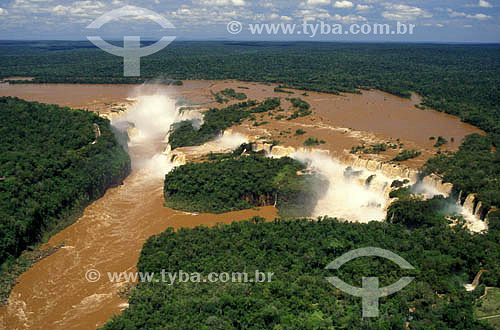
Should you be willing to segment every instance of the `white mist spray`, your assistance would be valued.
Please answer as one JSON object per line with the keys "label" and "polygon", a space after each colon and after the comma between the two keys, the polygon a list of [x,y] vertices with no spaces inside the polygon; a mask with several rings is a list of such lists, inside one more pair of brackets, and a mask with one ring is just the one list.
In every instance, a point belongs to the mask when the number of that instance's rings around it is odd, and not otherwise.
{"label": "white mist spray", "polygon": [[143,175],[150,178],[160,178],[174,168],[176,164],[172,162],[162,150],[165,149],[165,145],[164,138],[173,124],[182,120],[189,119],[189,116],[183,116],[176,105],[175,99],[169,97],[164,89],[152,89],[149,87],[140,87],[135,91],[134,102],[123,115],[113,120],[113,125],[120,126],[133,125],[135,134],[130,137],[129,147],[133,163],[133,168],[140,170]]}
{"label": "white mist spray", "polygon": [[[200,112],[191,110],[180,111],[180,107],[176,106],[176,100],[170,96],[169,88],[156,85],[143,85],[135,90],[131,98],[134,102],[122,116],[113,119],[113,125],[124,128],[132,126],[134,134],[130,135],[129,147],[133,163],[133,168],[141,171],[142,176],[154,179],[162,178],[175,167],[181,164],[174,159],[171,149],[165,139],[173,124],[186,120],[192,121],[197,129],[203,122],[203,116]],[[247,138],[241,134],[228,131],[216,139],[198,147],[193,147],[192,153],[206,154],[212,152],[227,152],[235,149],[243,143],[247,142]]]}
{"label": "white mist spray", "polygon": [[372,174],[362,169],[363,173],[359,177],[355,176],[345,176],[346,165],[342,164],[338,161],[320,152],[308,151],[296,151],[290,157],[307,164],[310,169],[315,171],[327,178],[329,182],[329,187],[326,193],[318,202],[313,214],[314,217],[327,215],[331,217],[336,217],[359,222],[380,221],[384,220],[386,215],[387,193],[391,180],[382,176],[381,174],[376,174],[376,183],[371,187],[365,183],[367,178]]}
{"label": "white mist spray", "polygon": [[233,132],[230,130],[226,130],[223,134],[219,136],[215,139],[198,146],[183,148],[183,153],[194,156],[199,156],[208,154],[212,152],[215,153],[226,153],[231,152],[236,149],[244,143],[248,143],[248,138],[242,134]]}
{"label": "white mist spray", "polygon": [[[445,212],[450,215],[459,215],[463,217],[465,221],[465,227],[474,232],[485,232],[488,228],[487,223],[474,214],[471,209],[462,206],[458,201],[454,203],[450,203],[446,209]],[[413,187],[411,192],[417,194],[422,195],[424,198],[429,199],[439,195],[443,195],[445,197],[449,197],[449,194],[444,193],[437,188],[437,187],[425,182],[419,182]]]}

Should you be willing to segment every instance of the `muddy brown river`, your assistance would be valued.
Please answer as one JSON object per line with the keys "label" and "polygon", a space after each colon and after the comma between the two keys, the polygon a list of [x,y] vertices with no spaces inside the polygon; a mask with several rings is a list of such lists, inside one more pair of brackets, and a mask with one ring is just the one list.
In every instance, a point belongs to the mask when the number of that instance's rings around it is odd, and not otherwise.
{"label": "muddy brown river", "polygon": [[[107,272],[134,271],[143,244],[147,238],[168,228],[193,227],[199,225],[213,226],[218,223],[228,223],[258,215],[273,220],[277,215],[276,209],[271,207],[220,214],[189,214],[163,207],[163,181],[161,177],[151,177],[144,169],[134,166],[132,174],[125,180],[123,185],[108,190],[104,196],[85,209],[82,217],[74,224],[52,237],[48,244],[55,246],[64,242],[64,246],[55,253],[37,263],[20,277],[10,296],[8,306],[0,308],[0,329],[93,329],[102,325],[113,315],[126,308],[127,301],[116,295],[123,285],[110,283],[106,277]],[[289,145],[299,145],[303,142],[300,137],[290,136],[287,140],[278,134],[282,129],[304,127],[309,134],[327,140],[323,148],[338,152],[358,144],[361,138],[371,137],[382,140],[399,138],[409,145],[433,152],[432,143],[427,140],[430,135],[454,136],[457,143],[448,147],[453,150],[465,135],[476,132],[483,133],[478,128],[460,122],[457,118],[440,113],[415,109],[414,105],[418,100],[404,100],[381,92],[371,91],[363,94],[342,96],[314,93],[301,97],[311,103],[315,112],[312,116],[292,122],[269,120],[269,124],[258,127]],[[135,87],[128,85],[78,85],[52,84],[14,85],[0,84],[0,96],[9,95],[37,101],[93,110],[107,114],[111,103],[128,103],[127,98],[135,93]],[[287,96],[273,91],[274,86],[262,84],[237,82],[189,81],[180,87],[168,88],[167,92],[175,97],[182,97],[200,104],[213,105],[209,89],[219,90],[227,87],[246,86],[244,92],[252,98],[259,99],[269,96]],[[133,163],[138,159],[151,156],[165,148],[161,140],[154,140],[145,148],[139,145],[129,148]],[[88,269],[96,269],[103,275],[99,281],[91,283],[84,278]],[[331,130],[332,127],[348,128],[351,135],[341,130]],[[252,130],[251,125],[243,124],[240,129],[245,131]]]}

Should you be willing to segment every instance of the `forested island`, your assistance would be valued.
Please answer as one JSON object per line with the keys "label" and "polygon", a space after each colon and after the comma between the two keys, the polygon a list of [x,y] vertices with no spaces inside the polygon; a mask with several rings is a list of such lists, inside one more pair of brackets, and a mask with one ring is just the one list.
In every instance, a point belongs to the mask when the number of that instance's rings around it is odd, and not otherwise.
{"label": "forested island", "polygon": [[273,110],[280,106],[281,102],[280,98],[267,98],[260,103],[254,100],[236,103],[221,109],[217,108],[211,108],[203,113],[203,124],[196,130],[190,121],[183,121],[172,126],[168,141],[172,149],[185,146],[193,146],[200,145],[210,140],[215,138],[222,133],[225,129],[235,125],[241,124],[243,120],[251,117],[253,113],[261,113]]}
{"label": "forested island", "polygon": [[16,98],[0,97],[0,263],[2,267],[2,302],[8,295],[8,291],[13,280],[5,273],[20,260],[16,260],[25,249],[40,242],[77,219],[83,208],[102,196],[108,187],[120,184],[130,171],[130,158],[115,136],[108,120],[104,119],[93,113],[34,102],[27,102]]}
{"label": "forested island", "polygon": [[242,145],[232,156],[201,163],[189,163],[175,169],[165,176],[164,194],[166,206],[176,209],[193,212],[208,212],[219,213],[250,208],[259,206],[276,205],[282,217],[293,217],[310,216],[321,194],[328,186],[327,181],[310,174],[299,172],[305,169],[305,165],[297,161],[287,157],[277,159],[267,158],[259,154],[255,154],[247,156],[238,155],[247,148],[251,150],[251,145]]}

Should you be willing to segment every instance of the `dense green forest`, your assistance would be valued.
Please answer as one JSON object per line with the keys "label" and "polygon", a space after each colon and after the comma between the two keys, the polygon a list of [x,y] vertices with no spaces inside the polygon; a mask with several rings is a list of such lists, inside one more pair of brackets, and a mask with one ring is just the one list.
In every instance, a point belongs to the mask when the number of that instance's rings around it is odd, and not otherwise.
{"label": "dense green forest", "polygon": [[305,169],[304,165],[297,161],[287,157],[278,159],[268,158],[258,154],[238,157],[238,151],[231,157],[225,156],[221,159],[200,163],[190,163],[176,168],[165,176],[164,194],[166,206],[192,212],[212,212],[219,213],[250,208],[258,206],[276,205],[280,211],[280,216],[310,216],[321,191],[327,189],[327,182],[312,175],[303,174],[298,176],[297,172]]}
{"label": "dense green forest", "polygon": [[267,98],[259,103],[254,100],[250,100],[233,104],[221,109],[215,108],[211,108],[203,113],[203,123],[199,129],[195,129],[190,121],[183,121],[172,126],[169,138],[169,143],[173,150],[179,147],[200,145],[210,140],[215,138],[227,128],[241,123],[245,119],[249,117],[254,113],[266,112],[274,109],[280,106],[281,102],[280,98]]}
{"label": "dense green forest", "polygon": [[[500,146],[500,45],[385,44],[245,42],[176,42],[160,52],[141,59],[141,79],[155,78],[174,79],[234,79],[280,83],[282,88],[290,87],[334,93],[343,92],[357,92],[361,88],[374,88],[407,97],[411,90],[422,95],[424,106],[459,116],[464,121],[484,129],[495,146]],[[70,42],[44,41],[36,42],[2,41],[0,49],[0,77],[19,76],[32,76],[37,81],[70,82],[133,82],[138,79],[122,77],[122,59],[103,52],[88,42]],[[239,118],[215,121],[225,125],[205,126],[200,132],[193,129],[185,122],[181,130],[171,137],[171,147],[200,144],[214,137],[224,128],[239,122],[244,114]],[[467,191],[478,192],[482,187],[471,182]],[[466,169],[460,172],[475,172],[465,161]],[[494,177],[489,177],[489,181],[499,181]]]}
{"label": "dense green forest", "polygon": [[491,138],[475,134],[466,137],[459,149],[456,153],[441,153],[427,162],[424,168],[424,174],[435,173],[441,175],[446,182],[453,182],[455,195],[458,196],[461,190],[463,200],[469,193],[478,193],[477,197],[483,204],[488,209],[492,207],[500,207],[500,151],[492,149],[492,143]]}
{"label": "dense green forest", "polygon": [[0,97],[0,264],[14,260],[27,247],[38,242],[43,234],[56,228],[67,218],[80,211],[91,202],[102,196],[108,187],[120,184],[130,171],[130,158],[116,139],[108,120],[101,118],[94,113],[33,102],[27,102],[16,98]]}
{"label": "dense green forest", "polygon": [[[108,322],[104,329],[301,329],[491,329],[484,321],[477,321],[473,312],[474,301],[484,292],[484,286],[500,286],[500,251],[498,227],[483,235],[471,235],[466,231],[446,226],[427,226],[411,229],[399,224],[373,222],[366,224],[340,222],[333,219],[320,219],[316,221],[305,220],[264,222],[258,219],[210,228],[181,229],[175,233],[172,229],[148,239],[141,253],[137,269],[142,272],[155,272],[158,282],[140,283],[131,296],[128,309]],[[337,276],[351,285],[360,287],[362,276],[378,276],[381,287],[395,282],[403,276],[415,276],[414,281],[401,291],[380,300],[380,316],[376,318],[361,318],[361,299],[336,290],[324,277]],[[159,274],[162,269],[168,272],[200,272],[204,279],[211,272],[274,272],[274,276],[271,282],[253,283],[163,283]],[[327,264],[352,249],[370,246],[380,247],[397,253],[415,267],[415,271],[403,271],[390,261],[381,258],[365,257],[347,262],[338,271],[324,270]],[[484,284],[472,292],[466,292],[462,285],[471,281],[480,269],[488,269],[482,280]]]}
{"label": "dense green forest", "polygon": [[[342,92],[356,92],[360,88],[374,88],[407,97],[411,90],[424,96],[424,106],[457,115],[465,121],[478,126],[492,134],[495,143],[500,144],[500,46],[492,45],[387,44],[280,42],[175,42],[161,51],[141,59],[141,79],[163,78],[168,80],[187,79],[237,79],[245,81],[277,82],[286,87],[335,93]],[[113,83],[138,82],[138,78],[123,78],[122,59],[97,49],[89,42],[40,41],[36,42],[2,41],[0,45],[0,78],[12,76],[31,76],[42,82],[108,82]]]}
{"label": "dense green forest", "polygon": [[172,126],[168,141],[172,149],[184,146],[189,146],[200,145],[216,137],[227,128],[240,123],[244,119],[250,115],[249,108],[256,105],[256,101],[251,100],[247,102],[242,102],[228,106],[222,109],[212,108],[203,113],[203,124],[197,129],[195,129],[190,121],[183,121]]}
{"label": "dense green forest", "polygon": [[[445,329],[488,329],[487,325],[478,321],[473,312],[474,301],[484,292],[484,285],[500,287],[500,211],[489,214],[489,233],[474,236],[457,226],[451,228],[440,210],[451,201],[438,197],[425,201],[409,196],[407,187],[390,194],[400,199],[389,207],[387,222],[363,224],[339,222],[333,219],[263,222],[262,219],[211,228],[169,230],[148,240],[143,249],[138,266],[139,271],[182,270],[187,272],[264,271],[275,272],[274,281],[267,283],[193,283],[169,285],[165,283],[142,283],[133,291],[129,309],[106,324],[105,329],[167,328],[230,329],[252,328],[259,329],[407,329]],[[415,91],[423,96],[423,105],[416,110],[431,108],[452,114],[487,131],[487,136],[474,135],[467,137],[457,153],[440,152],[425,165],[424,174],[435,172],[454,185],[454,196],[478,193],[478,198],[488,207],[500,207],[500,45],[480,45],[239,42],[177,42],[155,54],[141,59],[141,78],[123,78],[122,58],[107,54],[87,42],[2,42],[0,46],[0,77],[21,76],[35,77],[34,82],[52,82],[135,83],[154,78],[177,84],[179,79],[227,79],[279,83],[279,91],[289,88],[336,93],[374,88],[404,97]],[[128,158],[112,137],[107,122],[88,113],[65,111],[63,120],[61,109],[4,98],[5,111],[21,112],[22,124],[8,121],[2,110],[0,176],[1,213],[0,248],[5,260],[37,240],[43,230],[74,209],[100,195],[108,185],[119,181],[128,169]],[[258,156],[240,157],[213,156],[207,163],[182,166],[167,175],[165,187],[167,205],[187,210],[220,212],[281,201],[272,194],[293,196],[304,187],[296,163],[269,163]],[[415,267],[415,280],[402,291],[380,300],[381,318],[361,319],[361,300],[336,290],[324,279],[333,273],[324,269],[327,264],[347,251],[364,246],[376,246],[398,253]],[[226,128],[239,123],[254,111],[280,105],[278,98],[258,104],[250,100],[218,110],[213,108],[205,113],[204,124],[196,131],[189,121],[176,125],[169,138],[172,148],[203,143],[215,137]],[[337,273],[339,277],[355,286],[360,286],[362,276],[379,276],[382,285],[391,284],[406,274],[389,262],[373,258],[363,258],[344,265]],[[463,288],[481,268],[487,270],[478,289],[467,293]],[[310,109],[295,97],[296,116],[307,115]],[[94,122],[100,126],[102,135],[94,145]],[[220,98],[244,99],[227,90]],[[280,209],[302,208],[300,203],[291,202]],[[416,151],[407,151],[400,159],[416,155]],[[390,146],[371,146],[369,152]],[[447,142],[438,138],[436,148]],[[62,124],[52,128],[54,121]]]}

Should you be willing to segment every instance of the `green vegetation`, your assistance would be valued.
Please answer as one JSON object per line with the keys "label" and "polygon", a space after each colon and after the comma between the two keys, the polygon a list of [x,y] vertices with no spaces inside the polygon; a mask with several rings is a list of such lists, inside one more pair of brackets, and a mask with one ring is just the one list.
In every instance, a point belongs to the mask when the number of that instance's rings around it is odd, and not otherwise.
{"label": "green vegetation", "polygon": [[[253,113],[260,113],[272,110],[280,106],[280,98],[266,98],[263,102],[259,103],[253,100],[246,101],[231,105],[221,109],[215,108],[210,109],[204,113],[203,123],[197,131],[190,121],[184,121],[173,126],[169,138],[169,142],[173,150],[179,147],[200,145],[216,137],[226,129],[234,125],[240,124],[244,119],[249,118],[251,121],[256,119]],[[259,126],[269,123],[264,121],[260,123],[255,122],[253,126]]]}
{"label": "green vegetation", "polygon": [[[399,224],[373,222],[366,224],[340,222],[332,219],[263,222],[262,218],[209,228],[181,229],[175,233],[173,228],[150,238],[143,247],[137,269],[142,272],[154,272],[160,282],[142,283],[133,291],[129,307],[122,314],[111,319],[105,326],[105,330],[147,328],[179,329],[183,328],[206,329],[405,329],[407,321],[409,329],[493,329],[484,321],[478,321],[473,312],[474,301],[482,294],[481,288],[467,293],[461,285],[471,282],[478,270],[489,269],[481,281],[490,286],[498,286],[500,251],[498,234],[472,235],[463,230],[446,226],[432,227],[425,226],[411,230]],[[380,299],[380,316],[376,318],[361,318],[361,299],[339,291],[326,281],[327,276],[336,276],[354,286],[359,287],[363,276],[378,276],[382,287],[394,283],[403,276],[415,276],[413,282],[398,293]],[[205,280],[210,272],[249,272],[251,277],[255,270],[274,273],[272,281],[259,283],[191,283],[162,283],[160,273],[163,268],[168,272],[200,273]],[[337,271],[325,270],[326,265],[348,251],[370,245],[393,251],[415,266],[415,271],[404,271],[390,261],[380,258],[362,257],[345,264]]]}
{"label": "green vegetation", "polygon": [[397,146],[393,145],[389,145],[385,143],[377,143],[375,144],[371,144],[370,147],[366,147],[366,145],[359,145],[351,148],[351,149],[350,153],[355,154],[360,151],[361,151],[365,154],[378,154],[382,152],[384,152],[390,148],[394,148]]}
{"label": "green vegetation", "polygon": [[[236,157],[225,157],[214,162],[196,163],[191,163],[178,167],[166,175],[164,193],[166,206],[176,209],[193,212],[212,212],[219,213],[250,208],[258,206],[275,205],[279,208],[281,216],[306,216],[310,215],[318,197],[313,189],[325,184],[311,175],[298,175],[297,172],[306,168],[302,164],[287,157],[278,159],[266,158],[260,155]],[[234,154],[238,156],[241,152],[238,149]]]}
{"label": "green vegetation", "polygon": [[[222,95],[230,99],[243,100],[244,100],[248,97],[243,93],[239,93],[234,90],[235,89],[229,88],[227,88],[223,90],[216,94],[215,93],[216,97],[224,99],[220,96]],[[225,103],[228,101],[224,102],[219,102],[217,99],[217,102],[221,103]]]}
{"label": "green vegetation", "polygon": [[283,86],[279,86],[274,88],[274,92],[277,92],[290,94],[294,94],[294,92],[292,91],[286,90],[281,87]]}
{"label": "green vegetation", "polygon": [[395,180],[391,186],[399,187],[399,189],[394,190],[390,192],[389,197],[390,198],[405,198],[409,196],[410,194],[410,187],[401,187],[403,186],[403,182],[396,180]]}
{"label": "green vegetation", "polygon": [[90,203],[103,195],[107,188],[121,183],[130,171],[130,160],[128,155],[122,148],[113,134],[109,121],[89,112],[72,110],[56,106],[24,101],[16,98],[0,97],[0,104],[0,211],[0,263],[6,271],[17,257],[28,247],[41,241],[45,234],[53,232],[68,224],[68,219],[76,220],[74,216]]}
{"label": "green vegetation", "polygon": [[500,288],[489,287],[485,290],[487,290],[486,295],[479,300],[476,304],[476,314],[478,318],[486,321],[496,329],[500,329]]}
{"label": "green vegetation", "polygon": [[408,179],[404,179],[403,181],[398,180],[394,180],[391,184],[391,187],[397,188],[401,188],[402,187],[410,182]]}
{"label": "green vegetation", "polygon": [[403,149],[405,150],[400,151],[397,156],[396,156],[391,160],[394,161],[400,162],[415,158],[421,155],[421,152],[416,150],[409,150]]}
{"label": "green vegetation", "polygon": [[290,99],[289,99],[291,103],[293,108],[295,109],[292,115],[288,118],[286,119],[290,120],[306,116],[311,114],[313,112],[310,110],[310,104],[300,98],[292,98]]}
{"label": "green vegetation", "polygon": [[233,99],[242,101],[246,99],[247,98],[246,94],[237,92],[233,89],[231,88],[227,88],[215,93],[212,92],[212,94],[215,99],[217,103],[221,103],[222,104],[229,102],[229,100]]}
{"label": "green vegetation", "polygon": [[214,97],[216,102],[222,104],[227,103],[229,100],[218,93],[214,93],[216,94],[213,94],[213,98]]}
{"label": "green vegetation", "polygon": [[[164,283],[141,283],[130,300],[130,308],[106,325],[107,329],[160,328],[272,328],[277,329],[306,328],[405,329],[407,321],[410,329],[488,329],[487,324],[476,319],[472,305],[482,293],[481,288],[467,294],[461,284],[470,282],[479,269],[487,269],[483,279],[485,285],[499,287],[500,211],[489,214],[489,233],[480,235],[471,235],[457,226],[450,228],[440,212],[447,202],[441,198],[424,201],[409,197],[409,189],[403,188],[391,194],[401,199],[389,208],[389,223],[352,224],[330,220],[263,223],[259,220],[214,228],[172,231],[151,238],[144,247],[138,267],[142,271],[177,270],[209,272],[255,270],[276,272],[275,281],[263,284],[205,283],[169,286]],[[434,109],[452,114],[486,131],[489,136],[469,135],[456,153],[440,152],[426,163],[425,173],[435,172],[454,185],[454,196],[475,193],[486,208],[500,205],[500,87],[500,45],[366,44],[331,43],[201,42],[178,42],[142,60],[140,73],[146,78],[169,77],[174,84],[177,79],[232,79],[278,83],[281,87],[333,93],[350,92],[374,88],[404,97],[416,92],[424,97],[419,109]],[[14,174],[0,172],[0,194],[15,179],[17,192],[29,191],[35,198],[2,196],[2,200],[16,216],[2,214],[2,247],[15,245],[13,256],[31,242],[33,228],[40,228],[66,210],[80,203],[79,198],[61,199],[59,195],[69,196],[76,190],[89,200],[85,184],[106,182],[102,173],[124,170],[126,166],[107,166],[117,158],[105,157],[94,164],[92,150],[104,153],[119,149],[114,144],[101,149],[105,134],[92,146],[92,126],[80,124],[74,135],[62,136],[61,127],[77,127],[64,121],[60,128],[53,129],[56,139],[42,149],[1,150]],[[105,53],[86,42],[30,42],[2,41],[0,45],[0,76],[33,76],[34,82],[137,83],[145,79],[122,77],[122,59]],[[381,318],[363,320],[360,316],[360,299],[335,291],[325,280],[331,273],[323,268],[332,260],[355,247],[379,246],[400,254],[416,267],[415,281],[403,291],[381,300]],[[204,125],[197,131],[188,123],[180,123],[171,136],[172,147],[200,144],[214,137],[224,129],[252,116],[251,105],[243,105],[207,111]],[[402,274],[392,264],[372,259],[355,261],[338,272],[340,277],[358,287],[362,276],[381,276],[381,284],[393,284]],[[228,187],[217,187],[217,195],[204,189],[196,207],[240,207],[239,193],[247,190],[235,183],[236,198]],[[309,108],[295,98],[291,120],[311,112]],[[273,187],[283,180],[296,177],[279,167],[281,175]],[[16,222],[17,217],[25,219],[27,214],[35,216],[36,222]],[[233,160],[212,155],[216,160],[214,167]],[[56,149],[54,159],[38,153]],[[435,142],[437,148],[447,141],[442,137]],[[103,132],[107,122],[97,122]],[[40,176],[44,181],[31,180],[31,176]],[[262,113],[274,110],[262,105]],[[194,175],[183,178],[196,183]],[[52,130],[38,135],[51,137]],[[55,176],[61,179],[42,185]],[[83,153],[73,152],[74,148],[83,148]],[[383,149],[371,146],[369,152]],[[11,134],[23,135],[24,129]]]}
{"label": "green vegetation", "polygon": [[453,182],[455,195],[458,196],[458,192],[462,190],[464,198],[471,193],[478,193],[477,197],[482,202],[485,207],[500,206],[500,154],[499,150],[493,151],[490,138],[476,134],[473,134],[466,137],[463,143],[456,153],[442,153],[433,158],[429,159],[425,166],[424,174],[435,173],[442,176],[445,182]]}
{"label": "green vegetation", "polygon": [[443,145],[447,144],[448,142],[444,137],[440,136],[437,139],[436,144],[435,142],[434,147],[441,147]]}
{"label": "green vegetation", "polygon": [[402,188],[391,193],[390,198],[399,197],[400,199],[390,205],[387,214],[387,218],[391,223],[400,224],[411,229],[426,226],[437,228],[447,225],[447,221],[444,217],[448,205],[452,205],[454,202],[441,196],[436,196],[428,200],[421,200],[410,195],[405,195],[409,192],[407,188]]}
{"label": "green vegetation", "polygon": [[302,111],[305,111],[309,109],[310,107],[309,103],[308,103],[300,98],[291,98],[290,101],[291,102],[293,107],[296,108],[297,108]]}
{"label": "green vegetation", "polygon": [[267,98],[261,103],[255,107],[251,109],[252,114],[253,113],[261,113],[276,109],[276,108],[280,106],[281,102],[280,98],[276,98],[270,97],[272,98]]}
{"label": "green vegetation", "polygon": [[261,121],[263,122],[254,122],[253,125],[254,126],[256,127],[268,124],[270,122],[266,121]]}
{"label": "green vegetation", "polygon": [[222,109],[212,108],[205,112],[204,113],[203,123],[198,130],[195,129],[190,121],[184,121],[173,126],[169,138],[169,142],[173,150],[178,147],[200,145],[214,138],[227,128],[239,123],[250,115],[249,107],[256,105],[256,101],[248,101],[234,104]]}
{"label": "green vegetation", "polygon": [[307,132],[302,129],[298,129],[295,131],[295,135],[298,136],[302,135],[306,133]]}
{"label": "green vegetation", "polygon": [[310,137],[304,142],[304,146],[315,146],[317,145],[326,143],[327,142],[323,140],[319,140],[316,138]]}
{"label": "green vegetation", "polygon": [[456,115],[466,122],[480,127],[492,135],[495,144],[500,143],[500,73],[500,45],[444,45],[422,44],[297,43],[265,42],[175,42],[163,50],[141,60],[141,78],[123,77],[122,59],[102,51],[86,41],[29,41],[1,41],[0,46],[0,77],[19,76],[35,77],[33,82],[134,83],[149,78],[153,79],[165,77],[172,80],[185,79],[238,79],[244,81],[258,81],[281,84],[283,88],[287,87],[333,93],[346,92],[358,92],[359,88],[368,89],[372,88],[409,98],[411,90],[423,96],[422,106]]}

